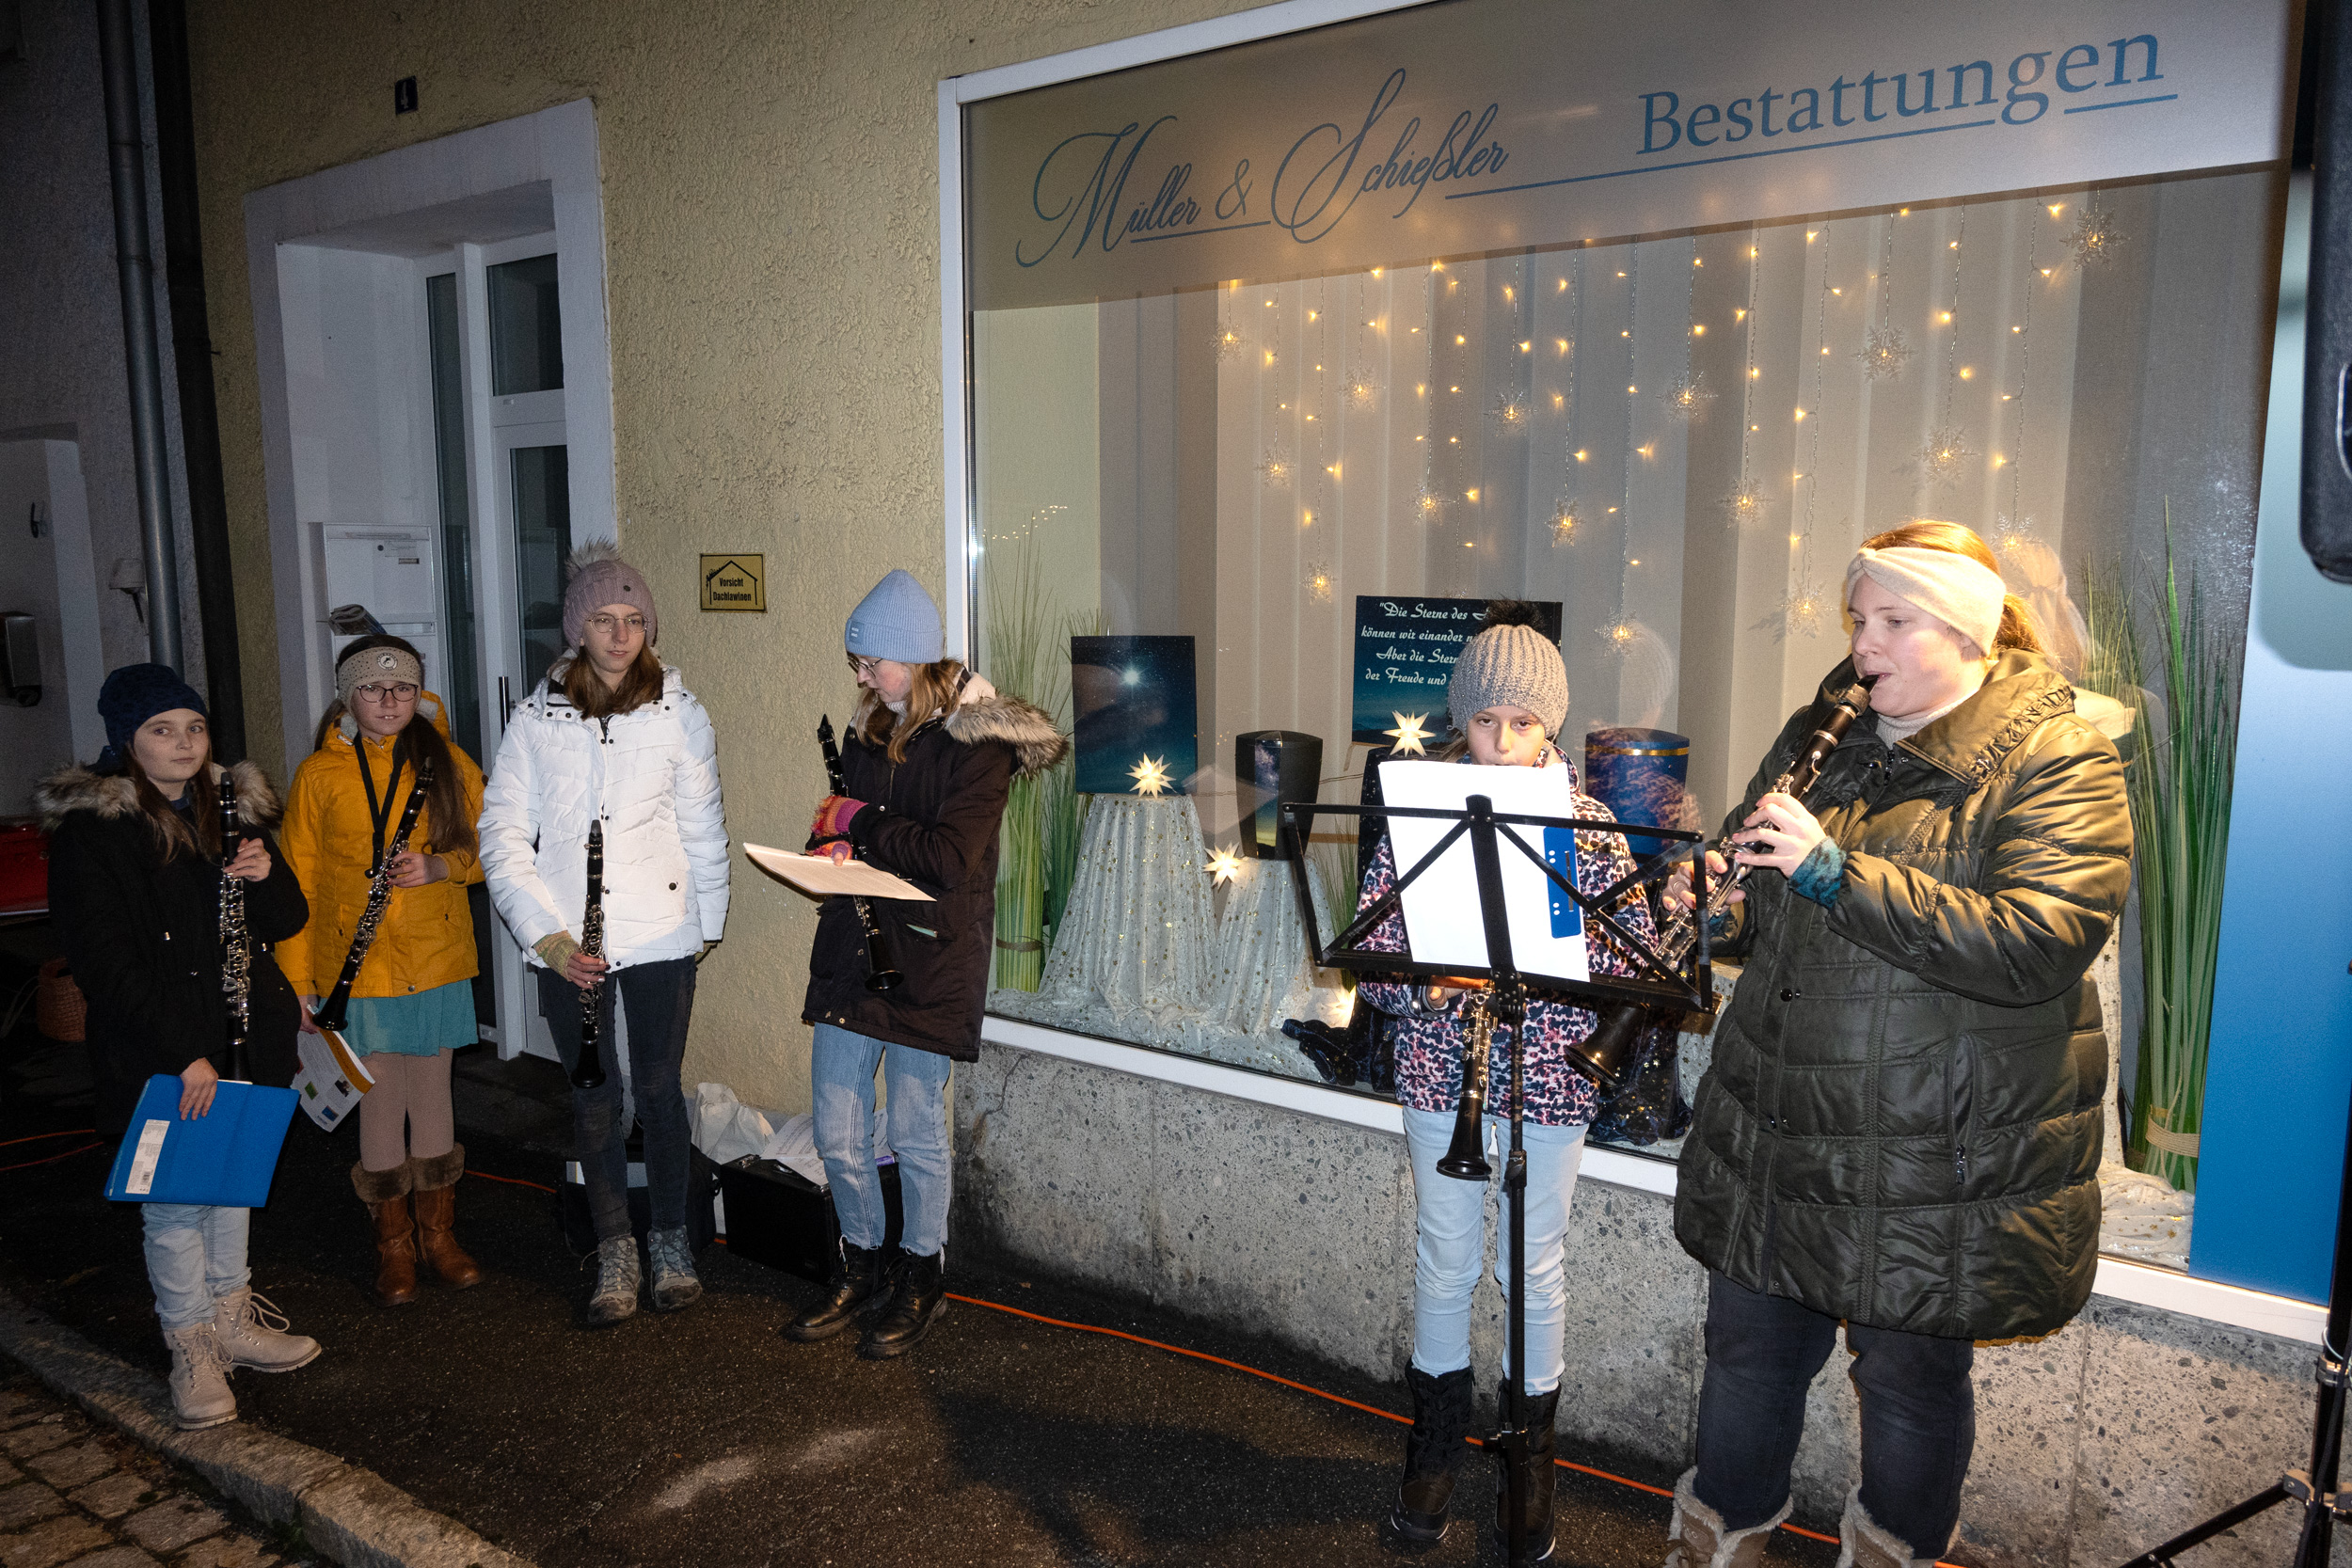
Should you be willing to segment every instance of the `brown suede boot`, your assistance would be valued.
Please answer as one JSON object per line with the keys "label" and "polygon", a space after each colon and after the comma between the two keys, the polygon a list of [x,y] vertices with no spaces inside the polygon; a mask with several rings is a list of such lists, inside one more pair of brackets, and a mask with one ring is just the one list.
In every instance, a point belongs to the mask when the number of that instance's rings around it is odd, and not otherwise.
{"label": "brown suede boot", "polygon": [[413,1186],[419,1249],[434,1273],[451,1287],[465,1288],[479,1283],[483,1275],[477,1263],[458,1246],[453,1236],[454,1185],[464,1173],[465,1151],[461,1144],[442,1155],[422,1159],[412,1157],[406,1164]]}
{"label": "brown suede boot", "polygon": [[373,1171],[357,1164],[351,1169],[354,1187],[373,1219],[380,1261],[374,1287],[380,1304],[396,1307],[413,1300],[417,1292],[417,1251],[409,1202],[410,1164],[386,1171]]}

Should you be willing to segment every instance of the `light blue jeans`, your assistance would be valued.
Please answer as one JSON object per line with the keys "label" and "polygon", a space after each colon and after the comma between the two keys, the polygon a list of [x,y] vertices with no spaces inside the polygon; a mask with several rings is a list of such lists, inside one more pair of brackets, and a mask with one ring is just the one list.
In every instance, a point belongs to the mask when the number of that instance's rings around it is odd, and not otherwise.
{"label": "light blue jeans", "polygon": [[[1441,1175],[1435,1167],[1452,1142],[1455,1115],[1406,1108],[1402,1112],[1418,1199],[1413,1366],[1434,1376],[1469,1367],[1470,1304],[1485,1259],[1485,1184]],[[1542,1394],[1560,1385],[1564,1362],[1564,1240],[1567,1215],[1584,1148],[1586,1127],[1547,1127],[1529,1122],[1523,1127],[1528,1171],[1526,1241],[1529,1261],[1525,1310],[1528,1357],[1524,1393]],[[1488,1116],[1484,1123],[1495,1186],[1502,1182],[1510,1135],[1508,1119]],[[1499,1212],[1494,1277],[1508,1294],[1510,1204],[1505,1194]],[[1508,1365],[1507,1319],[1504,1367]]]}
{"label": "light blue jeans", "polygon": [[898,1166],[903,1212],[900,1249],[914,1256],[937,1255],[944,1246],[952,1188],[946,1097],[952,1062],[945,1055],[875,1039],[829,1023],[816,1025],[812,1063],[815,1140],[825,1165],[843,1236],[849,1243],[868,1250],[879,1248],[886,1236],[886,1211],[872,1144],[878,1066],[887,1085],[888,1138]]}
{"label": "light blue jeans", "polygon": [[167,1331],[212,1322],[216,1300],[250,1282],[246,1260],[250,1210],[239,1207],[149,1203],[143,1205],[144,1254],[162,1325]]}

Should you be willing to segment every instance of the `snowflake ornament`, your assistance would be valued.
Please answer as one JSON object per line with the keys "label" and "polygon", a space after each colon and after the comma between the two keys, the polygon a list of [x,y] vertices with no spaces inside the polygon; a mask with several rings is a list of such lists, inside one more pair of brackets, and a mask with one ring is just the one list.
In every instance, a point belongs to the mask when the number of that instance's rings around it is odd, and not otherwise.
{"label": "snowflake ornament", "polygon": [[1412,497],[1411,506],[1414,515],[1423,522],[1434,524],[1441,521],[1448,499],[1432,482],[1425,480]]}
{"label": "snowflake ornament", "polygon": [[1256,469],[1263,484],[1270,488],[1288,488],[1295,474],[1295,466],[1279,445],[1268,445]]}
{"label": "snowflake ornament", "polygon": [[1487,413],[1488,420],[1504,431],[1524,430],[1533,419],[1534,407],[1531,394],[1513,388],[1505,388],[1498,393]]}
{"label": "snowflake ornament", "polygon": [[1235,361],[1248,354],[1249,345],[1238,331],[1229,326],[1221,326],[1212,335],[1212,344],[1217,360],[1221,363]]}
{"label": "snowflake ornament", "polygon": [[1788,587],[1772,611],[1753,626],[1753,631],[1771,631],[1776,643],[1793,634],[1814,639],[1820,635],[1837,606],[1825,586],[1806,573],[1801,573],[1800,580]]}
{"label": "snowflake ornament", "polygon": [[1359,411],[1369,411],[1376,405],[1382,387],[1377,377],[1368,369],[1358,368],[1348,372],[1342,384],[1342,395],[1350,407]]}
{"label": "snowflake ornament", "polygon": [[1989,541],[1997,551],[2007,552],[2014,550],[2022,546],[2035,541],[2035,521],[2029,515],[2013,515],[2004,513],[1998,515],[1995,528]]}
{"label": "snowflake ornament", "polygon": [[2115,255],[2124,237],[2115,226],[2113,216],[2094,202],[2085,207],[2073,232],[2066,241],[2073,252],[2076,265],[2083,267],[2105,264]]}
{"label": "snowflake ornament", "polygon": [[1931,429],[1926,441],[1916,453],[1915,460],[1924,474],[1936,483],[1952,483],[1962,467],[1978,454],[1962,428],[1955,426],[1939,426]]}
{"label": "snowflake ornament", "polygon": [[1332,603],[1335,578],[1331,567],[1326,562],[1310,562],[1306,570],[1305,584],[1311,598],[1318,603]]}
{"label": "snowflake ornament", "polygon": [[1570,496],[1563,495],[1556,502],[1547,522],[1552,546],[1556,548],[1573,545],[1581,520],[1576,500]]}
{"label": "snowflake ornament", "polygon": [[1749,478],[1741,481],[1720,503],[1729,525],[1736,527],[1763,517],[1766,499],[1764,487],[1756,480]]}
{"label": "snowflake ornament", "polygon": [[1622,657],[1630,651],[1640,641],[1640,630],[1631,619],[1623,615],[1597,629],[1610,651]]}
{"label": "snowflake ornament", "polygon": [[1701,415],[1717,395],[1707,384],[1703,373],[1689,373],[1677,377],[1660,399],[1671,415],[1687,420]]}
{"label": "snowflake ornament", "polygon": [[1900,331],[1890,325],[1868,331],[1864,347],[1853,356],[1861,364],[1866,378],[1873,382],[1900,374],[1915,351],[1907,342]]}

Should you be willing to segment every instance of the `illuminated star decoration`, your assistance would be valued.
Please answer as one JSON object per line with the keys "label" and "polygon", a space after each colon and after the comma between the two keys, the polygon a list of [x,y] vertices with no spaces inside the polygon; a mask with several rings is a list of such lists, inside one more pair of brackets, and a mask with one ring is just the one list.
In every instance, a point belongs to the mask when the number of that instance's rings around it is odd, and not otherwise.
{"label": "illuminated star decoration", "polygon": [[1800,580],[1788,587],[1772,612],[1755,624],[1752,630],[1772,632],[1775,642],[1784,641],[1792,632],[1810,639],[1819,636],[1835,603],[1825,587],[1806,571],[1800,571]]}
{"label": "illuminated star decoration", "polygon": [[1129,770],[1136,783],[1133,793],[1149,798],[1156,798],[1165,793],[1171,782],[1163,760],[1144,755],[1136,766]]}
{"label": "illuminated star decoration", "polygon": [[1331,567],[1325,562],[1310,562],[1307,567],[1305,584],[1314,602],[1328,603],[1332,601],[1334,578]]}
{"label": "illuminated star decoration", "polygon": [[1391,750],[1393,755],[1427,755],[1423,742],[1434,737],[1434,733],[1425,727],[1426,714],[1408,714],[1391,711],[1397,726],[1383,732],[1395,742]]}
{"label": "illuminated star decoration", "polygon": [[1228,362],[1239,358],[1248,352],[1248,344],[1239,332],[1230,327],[1220,327],[1213,334],[1212,341],[1216,358],[1221,362]]}
{"label": "illuminated star decoration", "polygon": [[1761,517],[1766,498],[1763,486],[1754,479],[1744,479],[1720,502],[1728,523],[1735,527]]}
{"label": "illuminated star decoration", "polygon": [[2011,515],[2008,514],[1999,514],[1996,526],[1990,542],[1997,551],[2010,552],[2034,540],[2034,519],[2029,515]]}
{"label": "illuminated star decoration", "polygon": [[1962,465],[1978,454],[1963,430],[1956,426],[1939,426],[1931,429],[1926,441],[1916,454],[1916,461],[1928,478],[1939,483],[1953,483]]}
{"label": "illuminated star decoration", "polygon": [[1424,522],[1435,523],[1440,520],[1446,504],[1446,497],[1428,481],[1424,481],[1413,497],[1412,504],[1415,515]]}
{"label": "illuminated star decoration", "polygon": [[2067,240],[2078,266],[2103,264],[2113,257],[2124,237],[2115,226],[2111,215],[2094,202],[2084,208],[2075,229]]}
{"label": "illuminated star decoration", "polygon": [[1565,495],[1556,502],[1548,522],[1554,548],[1573,545],[1580,518],[1575,499]]}
{"label": "illuminated star decoration", "polygon": [[1290,484],[1294,471],[1294,467],[1280,447],[1271,445],[1266,448],[1261,462],[1255,467],[1263,483],[1271,488],[1284,488]]}
{"label": "illuminated star decoration", "polygon": [[1899,329],[1887,326],[1867,332],[1864,347],[1856,352],[1855,356],[1860,362],[1867,379],[1876,381],[1899,374],[1914,352]]}
{"label": "illuminated star decoration", "polygon": [[1630,618],[1622,616],[1597,629],[1612,652],[1622,656],[1632,648],[1639,639],[1639,631]]}
{"label": "illuminated star decoration", "polygon": [[1512,388],[1504,388],[1498,392],[1486,414],[1490,420],[1506,431],[1525,429],[1533,416],[1533,405],[1530,394]]}
{"label": "illuminated star decoration", "polygon": [[1236,879],[1246,867],[1241,857],[1230,848],[1220,847],[1212,850],[1205,868],[1212,876],[1213,885],[1221,886]]}
{"label": "illuminated star decoration", "polygon": [[1381,388],[1379,380],[1369,369],[1359,368],[1350,370],[1343,380],[1342,389],[1343,397],[1354,407],[1359,410],[1370,410],[1376,404]]}
{"label": "illuminated star decoration", "polygon": [[1661,397],[1669,414],[1687,420],[1704,412],[1706,405],[1716,397],[1714,390],[1707,386],[1703,373],[1692,373],[1677,377]]}

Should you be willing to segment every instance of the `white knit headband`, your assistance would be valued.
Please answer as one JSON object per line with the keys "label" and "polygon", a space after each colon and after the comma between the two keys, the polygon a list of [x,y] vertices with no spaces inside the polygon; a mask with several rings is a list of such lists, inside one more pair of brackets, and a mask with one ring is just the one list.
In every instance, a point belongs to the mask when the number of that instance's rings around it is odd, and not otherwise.
{"label": "white knit headband", "polygon": [[1850,563],[1846,575],[1846,598],[1850,607],[1856,578],[1866,575],[1888,591],[1940,620],[1975,642],[1982,655],[1989,657],[1994,649],[2008,590],[2000,576],[1967,556],[1937,548],[1899,546],[1883,549],[1861,548]]}

